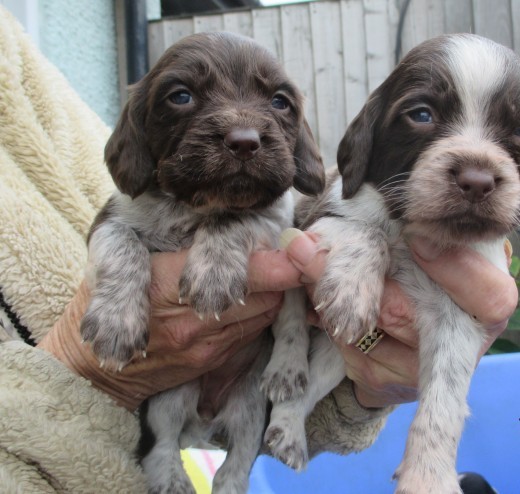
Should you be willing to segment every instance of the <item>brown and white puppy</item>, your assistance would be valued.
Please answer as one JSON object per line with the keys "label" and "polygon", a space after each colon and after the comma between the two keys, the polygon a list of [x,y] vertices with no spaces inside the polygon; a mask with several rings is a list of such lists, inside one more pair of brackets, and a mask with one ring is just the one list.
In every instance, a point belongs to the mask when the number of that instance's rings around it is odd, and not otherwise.
{"label": "brown and white puppy", "polygon": [[[120,369],[134,358],[144,357],[148,338],[150,266],[150,252],[191,248],[179,284],[181,303],[188,303],[203,317],[216,317],[235,303],[244,304],[248,288],[248,259],[253,249],[276,247],[279,233],[293,222],[292,185],[305,194],[316,194],[324,190],[324,172],[319,152],[303,115],[303,97],[271,54],[249,39],[227,33],[191,35],[172,46],[134,89],[106,149],[106,162],[118,188],[94,222],[89,239],[89,256],[92,298],[81,325],[81,333],[105,367]],[[216,416],[201,418],[196,409],[208,388],[198,380],[150,399],[145,427],[158,441],[150,451],[146,448],[143,464],[149,479],[151,492],[189,493],[194,491],[180,461],[179,447],[210,440],[215,434],[227,438],[229,453],[214,482],[214,493],[245,493],[249,472],[260,447],[265,424],[266,398],[260,390],[260,379],[271,353],[270,334],[244,348],[229,363],[225,373],[234,384],[219,382]],[[302,394],[308,372],[306,352],[280,341],[284,353],[293,356],[264,376],[263,386],[270,398]],[[283,317],[273,329],[275,336],[282,323],[291,321],[284,331],[307,334],[303,305],[298,318]],[[289,303],[283,311],[295,312],[290,302],[297,294],[288,294]],[[289,367],[294,381],[282,380]]]}
{"label": "brown and white puppy", "polygon": [[[411,51],[374,93],[347,130],[338,150],[338,168],[318,201],[305,200],[299,213],[299,225],[319,234],[323,247],[330,249],[326,271],[316,288],[315,299],[323,324],[339,339],[350,344],[376,327],[385,276],[395,277],[415,304],[420,340],[419,407],[409,432],[404,458],[396,473],[398,494],[461,494],[455,470],[457,447],[467,412],[466,395],[479,351],[486,336],[480,323],[462,310],[412,262],[402,233],[415,232],[444,248],[468,244],[507,273],[503,237],[518,224],[520,201],[520,58],[512,51],[489,40],[471,35],[451,35],[428,40]],[[344,359],[323,332],[312,337],[309,385],[304,397],[284,403],[274,410],[265,436],[274,454],[294,467],[302,467],[307,459],[303,420],[317,402],[344,378]]]}

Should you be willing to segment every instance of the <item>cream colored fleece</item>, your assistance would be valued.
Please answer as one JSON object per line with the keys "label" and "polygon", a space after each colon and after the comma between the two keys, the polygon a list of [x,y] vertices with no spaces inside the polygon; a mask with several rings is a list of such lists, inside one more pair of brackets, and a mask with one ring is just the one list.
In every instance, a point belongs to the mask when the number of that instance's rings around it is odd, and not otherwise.
{"label": "cream colored fleece", "polygon": [[103,148],[110,131],[70,88],[65,79],[34,47],[19,25],[8,12],[2,9],[0,15],[0,254],[1,291],[6,301],[19,316],[23,325],[30,328],[35,339],[39,341],[61,314],[77,287],[82,277],[86,258],[85,238],[94,216],[110,194],[114,186],[103,163]]}
{"label": "cream colored fleece", "polygon": [[[38,53],[15,20],[0,5],[0,290],[6,303],[38,342],[59,318],[81,280],[86,259],[86,235],[96,212],[107,199],[114,187],[103,163],[103,148],[110,131],[70,88],[62,75]],[[137,417],[120,407],[86,380],[73,374],[49,354],[18,341],[0,342],[0,493],[40,493],[55,492],[94,493],[122,493],[145,492],[142,474],[133,457],[139,434]],[[307,422],[310,454],[328,450],[344,454],[366,448],[376,439],[389,409],[369,412],[357,405],[350,381],[346,380],[321,402]],[[0,313],[0,341],[10,339],[14,333]]]}

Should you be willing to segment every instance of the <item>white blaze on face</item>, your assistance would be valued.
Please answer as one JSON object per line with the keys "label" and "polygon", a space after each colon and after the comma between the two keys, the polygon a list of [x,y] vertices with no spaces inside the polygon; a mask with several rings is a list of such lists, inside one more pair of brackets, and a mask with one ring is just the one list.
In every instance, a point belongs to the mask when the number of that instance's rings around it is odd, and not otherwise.
{"label": "white blaze on face", "polygon": [[490,138],[486,131],[486,116],[494,95],[499,91],[504,79],[504,75],[507,71],[508,62],[504,48],[484,38],[459,36],[451,39],[447,53],[447,62],[463,107],[460,113],[460,120],[454,125],[458,133],[476,141]]}

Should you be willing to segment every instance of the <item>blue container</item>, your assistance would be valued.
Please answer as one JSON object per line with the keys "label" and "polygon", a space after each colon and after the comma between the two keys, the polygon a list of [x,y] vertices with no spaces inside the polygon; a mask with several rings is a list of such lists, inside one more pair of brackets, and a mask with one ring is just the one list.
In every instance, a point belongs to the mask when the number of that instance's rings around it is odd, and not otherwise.
{"label": "blue container", "polygon": [[[467,419],[459,450],[457,468],[459,472],[470,471],[481,473],[500,494],[520,494],[520,353],[483,357],[472,380],[469,396],[471,416]],[[395,486],[391,479],[403,455],[407,432],[416,410],[416,403],[400,406],[389,418],[386,426],[372,447],[358,454],[352,454],[344,457],[328,453],[322,454],[312,460],[304,473],[297,473],[270,457],[262,456],[258,458],[252,470],[249,494],[393,494]]]}

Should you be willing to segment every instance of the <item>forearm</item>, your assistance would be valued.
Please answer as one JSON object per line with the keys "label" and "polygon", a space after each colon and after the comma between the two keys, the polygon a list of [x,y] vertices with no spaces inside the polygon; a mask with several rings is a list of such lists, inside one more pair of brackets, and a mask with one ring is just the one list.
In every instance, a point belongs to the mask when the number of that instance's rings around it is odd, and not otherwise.
{"label": "forearm", "polygon": [[135,410],[144,397],[134,389],[130,395],[125,388],[121,387],[121,380],[125,379],[124,375],[115,376],[104,371],[100,366],[98,361],[91,351],[89,345],[82,343],[79,329],[82,318],[89,301],[89,291],[84,281],[66,309],[63,315],[48,334],[43,338],[38,347],[50,353],[76,374],[90,380],[95,387],[110,396],[120,405],[131,411]]}

